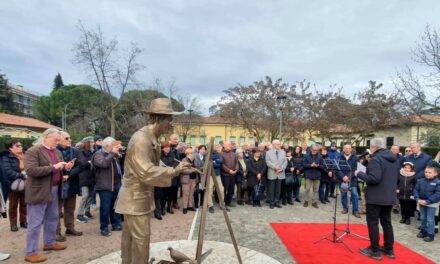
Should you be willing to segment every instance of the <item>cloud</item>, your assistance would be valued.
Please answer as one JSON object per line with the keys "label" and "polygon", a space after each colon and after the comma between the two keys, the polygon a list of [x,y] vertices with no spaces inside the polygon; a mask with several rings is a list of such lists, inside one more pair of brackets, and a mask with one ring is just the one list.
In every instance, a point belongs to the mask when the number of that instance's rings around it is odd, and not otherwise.
{"label": "cloud", "polygon": [[316,83],[318,88],[325,89],[331,84],[337,83],[351,92],[366,86],[370,79],[390,85],[390,80],[397,70],[407,64],[413,65],[409,52],[419,38],[426,24],[440,26],[440,1],[417,1],[323,1],[208,1],[197,0],[179,1],[88,1],[33,1],[17,0],[0,7],[0,34],[2,38],[0,45],[0,71],[6,74],[12,83],[24,85],[28,89],[47,95],[51,90],[53,78],[59,71],[66,83],[90,83],[86,73],[70,62],[73,57],[72,47],[79,35],[76,25],[80,18],[88,28],[100,24],[108,38],[117,37],[122,48],[132,41],[137,42],[145,50],[140,59],[147,67],[137,78],[147,84],[154,78],[168,79],[174,78],[180,93],[188,93],[198,96],[211,103],[222,95],[222,91],[239,83],[246,84],[262,79],[267,75],[293,83],[304,78]]}

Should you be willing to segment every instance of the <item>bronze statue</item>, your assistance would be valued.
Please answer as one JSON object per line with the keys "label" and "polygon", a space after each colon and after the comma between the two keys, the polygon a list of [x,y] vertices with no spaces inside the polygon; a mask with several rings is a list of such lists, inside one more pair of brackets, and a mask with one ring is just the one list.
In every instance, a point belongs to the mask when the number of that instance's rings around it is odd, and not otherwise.
{"label": "bronze statue", "polygon": [[117,213],[124,214],[124,225],[122,234],[121,249],[122,264],[147,264],[149,257],[150,231],[150,218],[151,212],[155,209],[154,200],[154,187],[165,187],[171,185],[171,179],[185,169],[189,169],[190,163],[182,162],[175,168],[159,166],[161,152],[160,143],[158,139],[161,135],[168,133],[172,128],[173,115],[180,114],[172,111],[171,100],[164,98],[158,98],[151,102],[150,109],[145,112],[149,115],[148,124],[135,132],[129,142],[124,167],[124,175],[115,208]]}

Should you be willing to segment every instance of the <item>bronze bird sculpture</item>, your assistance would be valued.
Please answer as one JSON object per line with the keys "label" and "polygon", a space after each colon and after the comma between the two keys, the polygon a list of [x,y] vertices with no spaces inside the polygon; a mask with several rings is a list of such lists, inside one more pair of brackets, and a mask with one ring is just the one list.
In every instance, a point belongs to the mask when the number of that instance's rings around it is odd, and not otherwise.
{"label": "bronze bird sculpture", "polygon": [[[170,252],[170,256],[173,261],[175,261],[175,263],[182,263],[197,264],[197,260],[192,259],[187,256],[181,252],[173,249],[172,247],[168,247],[168,249]],[[200,263],[201,263],[206,259],[208,255],[212,253],[213,249],[209,249],[201,255],[201,259]]]}
{"label": "bronze bird sculpture", "polygon": [[170,256],[172,260],[178,263],[187,262],[193,260],[181,252],[173,249],[172,247],[168,247],[168,249],[170,252]]}

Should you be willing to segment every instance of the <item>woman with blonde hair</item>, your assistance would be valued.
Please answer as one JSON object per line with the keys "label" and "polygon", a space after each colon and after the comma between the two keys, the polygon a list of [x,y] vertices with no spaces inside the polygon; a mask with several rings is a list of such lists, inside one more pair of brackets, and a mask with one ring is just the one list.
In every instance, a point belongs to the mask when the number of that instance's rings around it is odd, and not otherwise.
{"label": "woman with blonde hair", "polygon": [[194,161],[195,161],[194,156],[194,150],[191,148],[186,148],[185,153],[186,157],[181,161],[190,163],[192,168],[184,170],[180,175],[180,179],[182,188],[182,203],[183,213],[186,214],[188,210],[191,211],[195,211],[194,206],[194,193],[196,185],[198,171],[196,168]]}

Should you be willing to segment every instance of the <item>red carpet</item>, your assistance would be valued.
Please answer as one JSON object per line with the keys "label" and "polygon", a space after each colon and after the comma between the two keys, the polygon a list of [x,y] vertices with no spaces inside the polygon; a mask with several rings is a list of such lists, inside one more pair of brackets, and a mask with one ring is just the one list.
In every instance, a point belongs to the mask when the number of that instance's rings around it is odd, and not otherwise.
{"label": "red carpet", "polygon": [[[341,263],[350,264],[357,263],[361,264],[366,263],[406,263],[411,264],[434,263],[434,262],[406,247],[397,243],[394,244],[394,249],[397,259],[392,260],[384,256],[380,262],[361,255],[358,251],[359,248],[369,246],[369,241],[351,235],[345,236],[343,240],[355,253],[351,253],[342,243],[335,243],[325,240],[315,244],[314,242],[332,232],[333,224],[305,223],[271,223],[272,227],[295,260],[298,264],[331,263]],[[350,227],[351,231],[360,235],[368,237],[367,227],[362,224],[352,224]],[[346,224],[336,225],[340,229],[345,229]]]}

